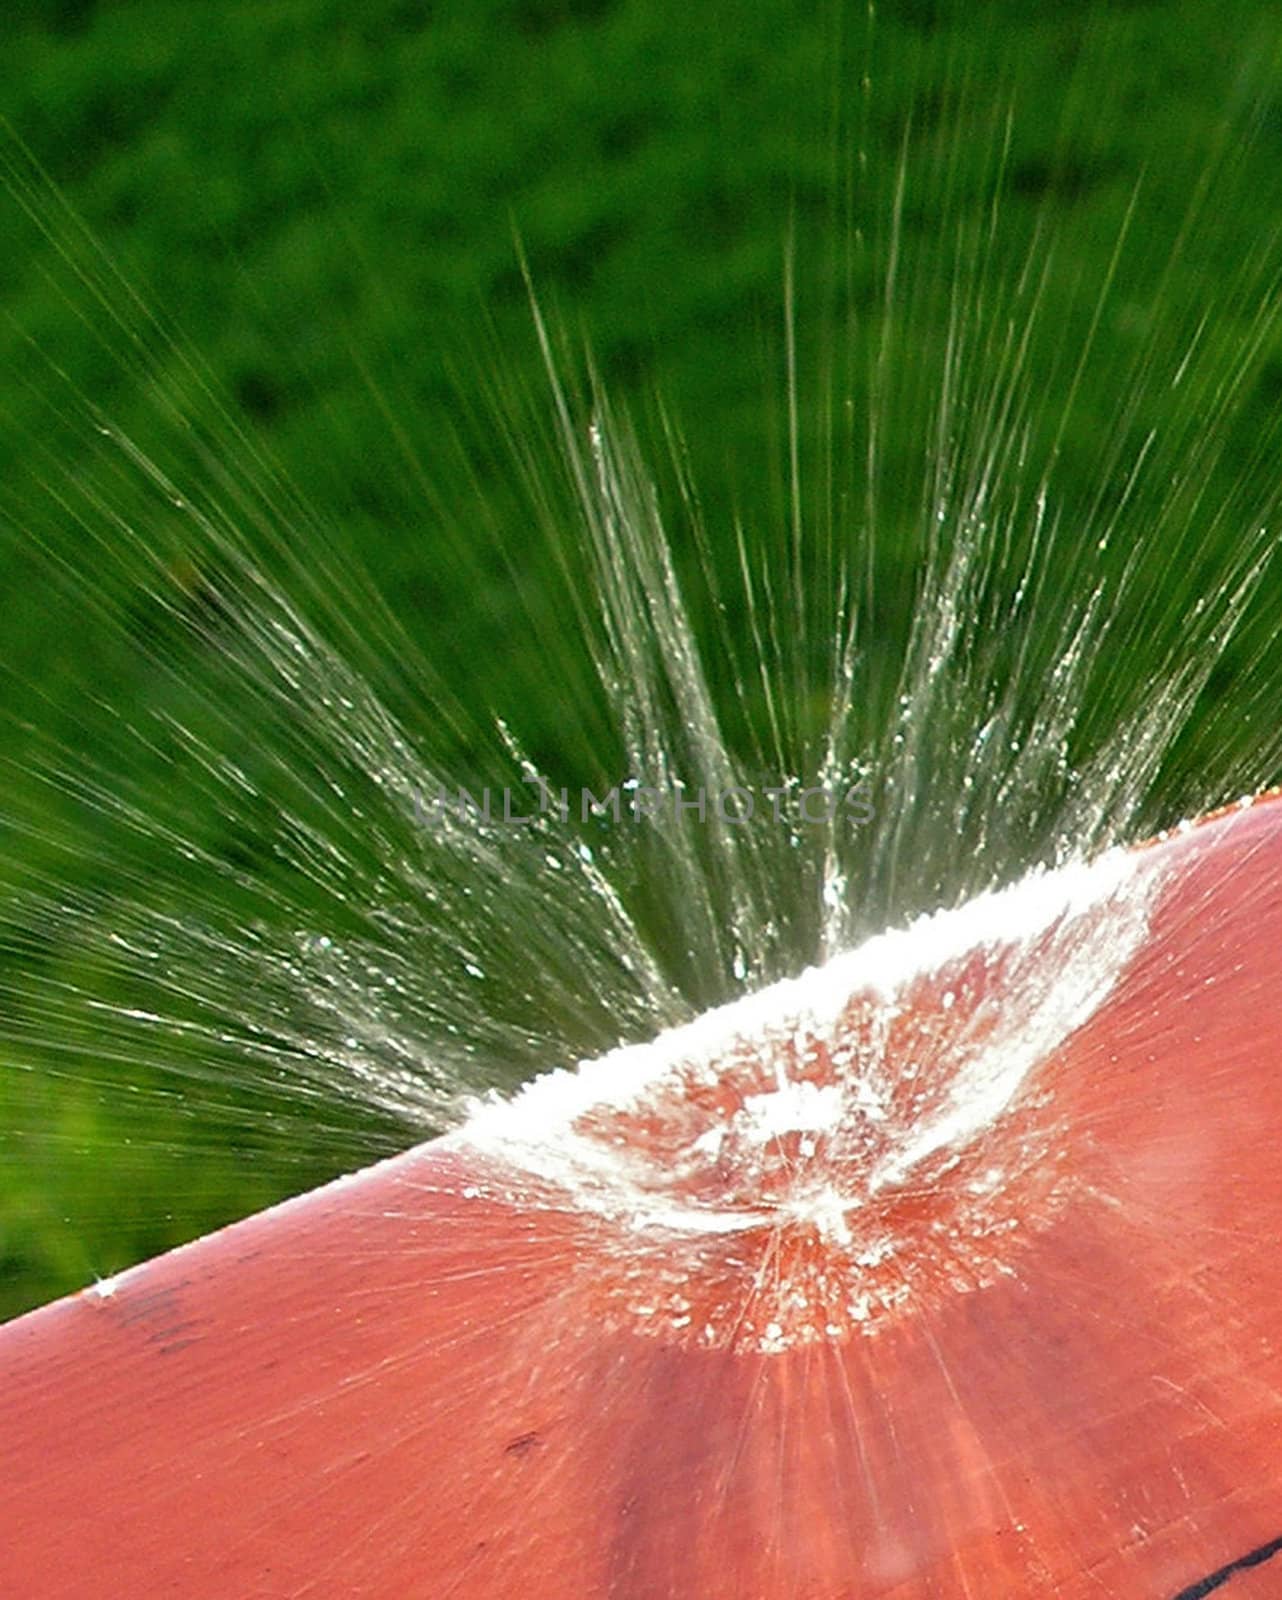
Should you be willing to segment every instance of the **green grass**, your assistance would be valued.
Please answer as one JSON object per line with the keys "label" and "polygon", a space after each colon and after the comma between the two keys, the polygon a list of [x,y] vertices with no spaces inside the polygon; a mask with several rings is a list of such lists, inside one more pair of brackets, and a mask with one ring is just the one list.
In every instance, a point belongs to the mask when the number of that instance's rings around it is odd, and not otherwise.
{"label": "green grass", "polygon": [[[1058,236],[1032,359],[1031,389],[1061,384],[1084,337],[1140,175],[1128,250],[1084,382],[1099,403],[1074,408],[1059,446],[1058,484],[1069,511],[1122,495],[1110,452],[1123,428],[1122,463],[1172,404],[1158,384],[1122,419],[1112,383],[1161,324],[1171,349],[1213,304],[1211,367],[1227,371],[1259,302],[1227,298],[1273,222],[1250,198],[1276,194],[1282,139],[1263,5],[1184,3],[1082,8],[887,5],[872,32],[871,91],[862,97],[867,19],[854,5],[814,14],[774,0],[700,6],[676,0],[454,0],[428,8],[400,0],[66,3],[14,7],[0,69],[0,108],[148,305],[171,317],[243,422],[321,509],[340,557],[366,568],[405,630],[445,665],[470,713],[482,716],[521,683],[524,737],[550,764],[583,762],[583,744],[543,676],[526,617],[557,627],[536,558],[463,560],[449,531],[491,525],[518,551],[526,508],[494,452],[469,484],[447,432],[482,433],[488,388],[542,390],[515,235],[543,300],[587,336],[614,396],[641,405],[658,392],[682,420],[712,526],[724,541],[735,504],[770,529],[782,513],[779,333],[785,235],[794,232],[803,287],[831,273],[834,151],[847,136],[869,156],[856,210],[882,232],[901,152],[908,177],[902,253],[918,315],[909,352],[929,384],[940,363],[947,290],[945,216],[980,215],[1007,106],[1015,127],[1001,188],[1001,236],[1013,259],[1042,217]],[[113,721],[85,700],[87,684],[106,706],[162,708],[200,732],[199,660],[165,682],[133,645],[164,620],[145,606],[124,631],[85,615],[76,589],[52,582],[49,553],[82,569],[87,554],[41,485],[108,470],[80,428],[50,420],[59,385],[32,353],[33,340],[94,403],[163,460],[170,449],[149,388],[99,338],[102,317],[85,292],[68,297],[46,244],[15,215],[0,262],[0,508],[6,800],[0,812],[6,894],[67,870],[61,850],[31,834],[78,838],[94,860],[93,818],[30,780],[36,748],[52,742],[107,765],[158,803],[170,780],[165,763],[116,748]],[[231,1218],[362,1156],[361,1130],[348,1126],[284,1163],[181,1116],[158,1087],[151,1138],[133,1102],[153,1089],[124,1065],[105,1071],[89,1033],[0,1058],[0,1315]],[[1282,393],[1282,350],[1266,345],[1246,375],[1243,407],[1220,438],[1211,497],[1260,468],[1251,451]],[[911,603],[919,533],[902,507],[878,552],[887,653]],[[55,930],[32,925],[1,957],[8,973],[77,987],[84,977]],[[1156,488],[1127,514],[1154,544],[1153,578],[1178,616],[1213,573],[1160,559]],[[1226,116],[1246,123],[1203,227],[1167,261],[1192,186],[1216,162]],[[852,252],[852,296],[872,346],[880,334],[882,243]],[[69,894],[126,893],[106,823],[99,861]],[[419,496],[388,425],[402,420],[438,489],[439,504]],[[919,482],[920,440],[889,428],[888,479]],[[193,798],[190,824],[219,850],[254,848]],[[153,354],[152,384],[187,404],[191,375],[164,349]],[[95,574],[115,615],[131,616],[129,565]],[[826,325],[802,304],[803,343],[818,361]],[[1229,696],[1255,635],[1216,680]],[[164,541],[161,513],[139,502],[148,537]],[[1052,399],[1033,418],[1043,437],[1059,423]],[[1185,765],[1207,759],[1192,735]]]}

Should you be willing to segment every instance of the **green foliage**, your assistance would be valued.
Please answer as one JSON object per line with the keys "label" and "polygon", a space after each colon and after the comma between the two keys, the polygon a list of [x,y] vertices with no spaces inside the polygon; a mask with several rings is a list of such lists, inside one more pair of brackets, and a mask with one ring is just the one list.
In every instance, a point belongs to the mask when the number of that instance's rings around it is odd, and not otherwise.
{"label": "green foliage", "polygon": [[[409,633],[455,670],[459,693],[476,716],[502,701],[508,683],[538,683],[537,630],[557,627],[533,552],[506,566],[489,550],[487,526],[517,549],[524,503],[481,444],[462,457],[450,435],[483,436],[490,391],[540,393],[543,381],[516,238],[542,301],[586,336],[615,398],[642,407],[657,393],[683,423],[715,539],[726,540],[736,506],[768,530],[784,517],[780,330],[785,236],[795,236],[801,292],[822,306],[844,271],[868,348],[882,333],[886,222],[902,158],[913,354],[928,382],[946,340],[950,219],[982,215],[996,180],[1011,260],[1043,225],[1062,236],[1047,272],[1029,383],[1061,382],[1088,330],[1129,205],[1136,211],[1090,374],[1101,404],[1074,409],[1059,445],[1060,483],[1070,507],[1117,503],[1132,443],[1164,423],[1159,385],[1118,416],[1108,386],[1165,320],[1172,350],[1269,239],[1249,196],[1274,192],[1282,126],[1268,88],[1268,12],[1260,5],[889,5],[873,24],[860,7],[658,0],[278,0],[66,0],[10,6],[0,108],[144,301],[182,329],[175,351],[158,346],[142,384],[89,295],[67,297],[46,243],[16,215],[0,260],[0,476],[8,537],[0,542],[0,648],[9,721],[0,731],[7,789],[0,822],[7,892],[64,875],[63,839],[93,823],[31,779],[34,741],[110,760],[111,725],[84,700],[86,683],[106,707],[156,706],[200,731],[198,671],[159,677],[129,639],[164,645],[156,607],[116,625],[131,603],[125,569],[100,573],[110,624],[99,626],[56,581],[57,563],[91,560],[78,530],[33,509],[57,477],[105,470],[81,435],[51,422],[52,363],[118,425],[163,457],[155,395],[199,408],[198,370],[325,515],[339,559],[363,566]],[[336,1129],[326,1158],[283,1169],[232,1146],[173,1151],[188,1125],[125,1063],[106,1077],[88,1036],[4,1063],[0,1084],[0,1312],[16,1309],[230,1218],[361,1157],[357,1131]],[[911,606],[920,535],[906,513],[881,535],[879,628],[889,654]],[[1282,351],[1265,347],[1247,379],[1253,387],[1215,466],[1227,485],[1249,468],[1256,429],[1276,409]],[[1232,154],[1232,185],[1208,200],[1217,226],[1192,233],[1168,261],[1192,183],[1217,172],[1225,122],[1249,105],[1253,144]],[[542,755],[584,761],[553,693],[526,696],[524,736]],[[35,926],[3,959],[20,995],[24,963],[76,987],[75,954]],[[156,1137],[122,1148],[121,1083],[156,1099]],[[1216,315],[1227,372],[1259,306],[1245,297]],[[168,757],[121,757],[143,807],[166,789]],[[439,500],[417,497],[397,447],[392,421],[406,424]],[[919,441],[891,429],[887,478],[920,481]],[[821,367],[835,322],[802,301],[803,353]],[[191,815],[214,850],[252,849],[216,816]],[[105,848],[95,880],[67,886],[110,902],[120,868]],[[1202,574],[1167,570],[1172,612],[1194,600]],[[816,404],[802,416],[808,450],[828,420]],[[1011,151],[998,165],[1007,107],[1014,115]]]}

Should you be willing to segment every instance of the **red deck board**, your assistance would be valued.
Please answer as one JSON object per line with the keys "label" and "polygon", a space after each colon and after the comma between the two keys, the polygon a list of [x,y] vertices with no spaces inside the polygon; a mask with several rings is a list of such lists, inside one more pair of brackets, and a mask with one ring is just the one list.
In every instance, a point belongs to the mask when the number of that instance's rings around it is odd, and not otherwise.
{"label": "red deck board", "polygon": [[[1282,1536],[1282,803],[1234,810],[1148,848],[1167,875],[1144,942],[1110,996],[1037,1072],[1068,1135],[1056,1157],[1072,1178],[1071,1197],[1022,1242],[1013,1273],[861,1332],[774,1352],[645,1334],[613,1315],[603,1286],[622,1252],[616,1225],[455,1142],[436,1142],[249,1220],[0,1329],[0,1597],[381,1598],[388,1600],[664,1600],[977,1600],[994,1596],[1171,1600]],[[1282,1593],[1282,1556],[1222,1575],[1216,1597],[1245,1600]]]}

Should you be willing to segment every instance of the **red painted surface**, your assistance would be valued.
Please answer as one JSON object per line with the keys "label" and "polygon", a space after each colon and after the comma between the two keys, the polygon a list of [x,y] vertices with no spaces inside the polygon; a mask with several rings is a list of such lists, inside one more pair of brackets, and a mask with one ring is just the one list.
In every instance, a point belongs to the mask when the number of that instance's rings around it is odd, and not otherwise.
{"label": "red painted surface", "polygon": [[[619,1314],[618,1280],[648,1255],[612,1221],[464,1149],[432,1144],[134,1270],[110,1294],[73,1297],[0,1329],[0,1597],[440,1600],[955,1600],[1037,1596],[1168,1600],[1282,1534],[1282,803],[1230,812],[1149,850],[1171,868],[1144,943],[1107,1001],[1041,1065],[1003,1128],[1054,1134],[1050,1166],[1017,1173],[1006,1192],[1024,1219],[992,1280],[950,1288],[947,1251],[929,1290],[878,1324],[770,1353],[727,1334],[706,1348],[682,1329],[645,1329]],[[686,1243],[677,1265],[698,1325],[736,1292],[736,1274],[804,1275],[825,1266],[826,1243],[803,1233]],[[938,1249],[931,1220],[956,1212],[965,1165],[886,1203],[918,1258]],[[1282,1555],[1225,1578],[1216,1597],[1250,1600],[1282,1593]],[[939,998],[924,981],[913,1005],[923,1015]]]}

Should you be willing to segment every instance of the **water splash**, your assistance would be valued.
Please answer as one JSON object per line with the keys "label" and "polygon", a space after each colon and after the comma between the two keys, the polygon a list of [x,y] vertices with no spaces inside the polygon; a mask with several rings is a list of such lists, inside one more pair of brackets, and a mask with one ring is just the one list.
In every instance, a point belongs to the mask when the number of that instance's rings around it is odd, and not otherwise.
{"label": "water splash", "polygon": [[[961,91],[943,133],[979,132],[968,177],[933,136],[837,199],[836,245],[799,229],[780,257],[784,304],[769,354],[782,407],[776,501],[709,494],[689,464],[698,420],[629,411],[535,295],[534,336],[545,370],[538,394],[502,380],[472,433],[420,446],[378,388],[407,490],[402,526],[432,525],[481,595],[493,587],[481,543],[520,569],[547,690],[512,681],[480,712],[466,692],[473,664],[427,654],[343,558],[322,514],[224,404],[197,357],[129,284],[18,146],[5,145],[7,188],[73,303],[95,308],[94,337],[147,402],[129,427],[30,341],[39,423],[22,432],[37,487],[11,518],[67,625],[94,626],[108,656],[145,660],[152,679],[140,700],[88,691],[77,715],[103,756],[86,762],[64,721],[56,741],[32,729],[9,819],[20,857],[5,914],[5,1045],[32,1080],[85,1079],[108,1105],[158,1105],[289,1154],[357,1125],[342,1162],[447,1127],[514,1128],[498,1111],[472,1116],[475,1096],[584,1059],[613,1074],[691,1071],[665,1053],[681,1028],[738,1028],[733,1007],[805,1006],[808,1050],[840,1054],[817,992],[832,983],[854,1005],[868,964],[953,927],[946,914],[1043,866],[1056,885],[1115,846],[1273,776],[1278,734],[1226,735],[1270,703],[1269,597],[1279,486],[1265,463],[1278,418],[1240,455],[1253,384],[1278,333],[1278,240],[1268,233],[1217,303],[1124,328],[1154,249],[1135,238],[1141,186],[1123,204],[1107,277],[1064,298],[1052,270],[1072,231],[1011,213],[1013,94],[981,115]],[[961,980],[924,1105],[884,1067],[883,1038],[902,1023],[892,995],[839,1014],[857,1063],[834,1084],[797,1072],[770,1088],[780,1041],[758,1046],[716,1114],[666,1134],[704,1198],[678,1205],[649,1167],[626,1178],[641,1216],[762,1216],[752,1185],[780,1186],[833,1236],[850,1227],[849,1194],[793,1190],[752,1163],[807,1139],[843,1150],[855,1192],[877,1203],[981,1139],[1115,967],[1087,942],[1063,949],[1053,991],[1026,990],[1009,1038],[998,1028],[972,1060]],[[701,811],[544,814],[519,829],[481,814],[424,813],[423,798],[459,787],[705,797]],[[1084,499],[1062,469],[1069,427],[1105,393],[1117,397],[1117,420]],[[572,1187],[621,1205],[618,1173],[590,1175],[609,1138],[577,1127],[519,1158],[582,1167]],[[1178,245],[1211,231],[1235,170],[1225,154],[1209,160],[1172,235]],[[484,492],[451,511],[431,475],[458,451],[468,482],[504,481],[516,506],[497,530]],[[863,787],[872,818],[802,813],[800,796]],[[1182,615],[1157,576],[1176,562],[1208,575]],[[784,802],[732,820],[709,797],[770,789]],[[914,255],[913,210],[936,218],[934,255]],[[530,709],[542,697],[566,734],[550,741]],[[1120,909],[1107,946],[1122,961],[1130,936]],[[1206,691],[1231,650],[1233,693]],[[550,1105],[552,1077],[516,1106]],[[1126,665],[1146,639],[1145,671]]]}
{"label": "water splash", "polygon": [[870,940],[820,967],[711,1012],[658,1038],[536,1080],[511,1099],[477,1107],[452,1142],[550,1185],[540,1202],[599,1213],[619,1230],[611,1306],[648,1333],[771,1353],[878,1329],[898,1310],[917,1318],[937,1295],[964,1292],[1013,1271],[1023,1235],[1049,1224],[1071,1196],[1060,1166],[1072,1136],[1052,1090],[1055,1053],[1104,1001],[1140,946],[1159,878],[1141,858],[1115,851],[1088,867],[1064,867]]}

